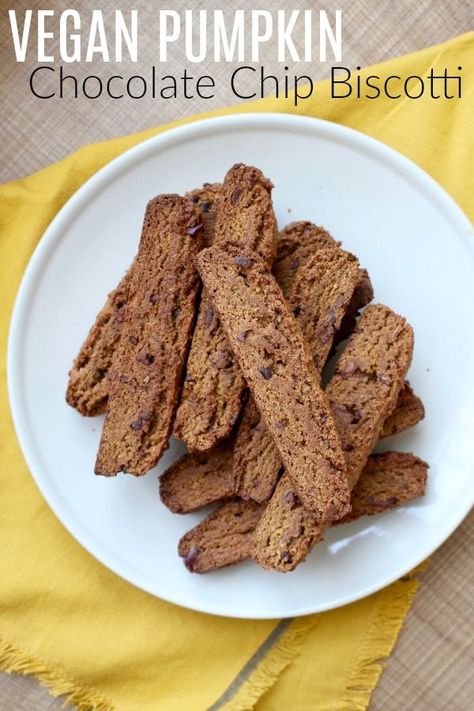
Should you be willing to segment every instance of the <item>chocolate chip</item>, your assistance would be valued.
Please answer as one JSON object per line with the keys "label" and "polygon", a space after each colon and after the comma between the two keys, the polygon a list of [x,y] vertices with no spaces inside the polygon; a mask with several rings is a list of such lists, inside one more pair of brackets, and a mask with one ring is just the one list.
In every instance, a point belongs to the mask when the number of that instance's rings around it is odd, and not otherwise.
{"label": "chocolate chip", "polygon": [[265,380],[270,380],[273,375],[273,371],[268,367],[264,366],[260,366],[258,369],[261,374]]}
{"label": "chocolate chip", "polygon": [[292,561],[292,557],[290,553],[286,551],[280,554],[280,558],[282,562],[287,563],[291,563]]}
{"label": "chocolate chip", "polygon": [[117,322],[121,323],[124,321],[124,317],[122,313],[121,312],[116,310],[114,313],[114,317]]}
{"label": "chocolate chip", "polygon": [[293,311],[293,312],[296,318],[297,317],[301,314],[301,308],[300,306],[296,306]]}
{"label": "chocolate chip", "polygon": [[203,223],[199,223],[195,225],[187,228],[186,231],[187,234],[191,236],[193,236],[203,227]]}
{"label": "chocolate chip", "polygon": [[231,202],[235,207],[239,201],[242,194],[242,189],[237,187],[238,188],[235,188],[231,195]]}
{"label": "chocolate chip", "polygon": [[346,376],[351,374],[354,373],[357,367],[356,363],[353,361],[348,361],[340,371],[341,376]]}
{"label": "chocolate chip", "polygon": [[293,507],[300,503],[299,502],[298,498],[295,492],[293,491],[288,491],[283,498],[283,503],[291,507]]}
{"label": "chocolate chip", "polygon": [[209,182],[204,182],[203,185],[203,187],[211,187],[211,183]]}
{"label": "chocolate chip", "polygon": [[331,324],[329,323],[325,323],[321,328],[319,336],[319,339],[322,344],[326,344],[329,340],[332,340],[334,334],[334,330]]}
{"label": "chocolate chip", "polygon": [[230,366],[232,362],[231,354],[228,349],[223,349],[218,352],[213,361],[213,365],[218,369],[224,369]]}
{"label": "chocolate chip", "polygon": [[212,308],[208,307],[206,307],[204,317],[204,322],[206,326],[208,326],[212,323],[214,316],[214,312]]}
{"label": "chocolate chip", "polygon": [[248,334],[252,333],[251,329],[246,329],[236,334],[236,337],[239,342],[244,342],[246,339]]}
{"label": "chocolate chip", "polygon": [[129,337],[129,342],[134,345],[137,345],[138,343],[138,338],[132,335],[132,336]]}
{"label": "chocolate chip", "polygon": [[294,270],[298,269],[298,268],[300,265],[300,261],[298,257],[295,257],[291,260],[290,265],[291,269]]}
{"label": "chocolate chip", "polygon": [[238,265],[239,266],[246,268],[250,267],[252,263],[252,260],[246,257],[242,256],[238,256],[234,258],[234,263]]}
{"label": "chocolate chip", "polygon": [[194,564],[196,561],[200,551],[199,547],[193,546],[186,555],[184,559],[184,563],[186,567],[192,572],[194,571]]}
{"label": "chocolate chip", "polygon": [[151,365],[155,360],[155,356],[151,354],[147,353],[140,353],[136,358],[137,361],[142,363],[144,364]]}
{"label": "chocolate chip", "polygon": [[159,300],[159,294],[155,292],[154,292],[150,295],[149,300],[153,305]]}
{"label": "chocolate chip", "polygon": [[139,420],[134,420],[136,421],[132,421],[130,427],[133,428],[131,429],[136,431],[141,430],[142,426],[142,422]]}
{"label": "chocolate chip", "polygon": [[206,213],[210,211],[211,205],[209,202],[205,201],[200,203],[200,208],[201,212]]}

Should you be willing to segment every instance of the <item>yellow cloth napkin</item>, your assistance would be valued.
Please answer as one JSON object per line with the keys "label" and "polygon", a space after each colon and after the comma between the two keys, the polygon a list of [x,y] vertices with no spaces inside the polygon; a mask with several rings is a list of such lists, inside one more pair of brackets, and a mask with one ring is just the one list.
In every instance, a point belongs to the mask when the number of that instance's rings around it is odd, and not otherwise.
{"label": "yellow cloth napkin", "polygon": [[[22,273],[39,238],[60,207],[89,176],[122,151],[170,127],[166,126],[81,149],[68,158],[32,176],[0,187],[1,219],[0,263],[2,268],[0,432],[2,513],[0,519],[0,669],[34,674],[57,695],[64,694],[81,709],[133,711],[199,711],[203,709],[317,709],[321,711],[364,709],[381,670],[381,662],[390,652],[417,587],[415,576],[409,576],[367,599],[338,610],[293,621],[249,621],[220,618],[192,612],[161,601],[129,585],[93,559],[74,541],[47,507],[28,472],[15,437],[8,409],[5,372],[5,355],[9,316]],[[404,99],[328,100],[327,84],[320,84],[313,99],[294,109],[291,101],[266,100],[215,113],[251,111],[286,111],[316,116],[359,129],[391,145],[418,163],[443,185],[467,212],[471,211],[473,86],[467,87],[469,57],[473,57],[473,32],[438,46],[367,69],[363,74],[427,74],[431,66],[453,70],[462,65],[465,79],[463,100]]]}

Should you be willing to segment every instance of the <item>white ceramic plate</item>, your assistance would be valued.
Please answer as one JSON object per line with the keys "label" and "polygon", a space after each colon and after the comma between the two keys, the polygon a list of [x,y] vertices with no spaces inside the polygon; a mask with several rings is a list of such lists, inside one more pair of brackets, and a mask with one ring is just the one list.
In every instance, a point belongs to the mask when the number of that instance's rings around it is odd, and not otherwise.
{"label": "white ceramic plate", "polygon": [[[29,467],[46,500],[64,525],[92,555],[125,579],[151,593],[178,604],[206,612],[239,617],[270,618],[300,615],[341,606],[379,589],[403,575],[437,548],[463,519],[473,502],[474,342],[474,256],[469,222],[446,193],[415,165],[381,143],[338,125],[302,117],[262,114],[227,117],[187,125],[151,139],[114,160],[84,185],[58,214],[43,237],[27,269],[14,309],[9,349],[9,388],[16,430]],[[157,475],[183,451],[174,441],[156,469],[140,480],[123,474],[111,480],[94,476],[93,469],[102,420],[83,418],[65,404],[64,395],[70,364],[107,294],[119,281],[136,250],[146,200],[161,192],[183,192],[207,181],[220,181],[228,168],[237,160],[259,166],[275,183],[274,202],[280,226],[297,219],[309,219],[326,226],[370,270],[377,300],[406,315],[416,334],[415,357],[408,377],[426,405],[427,418],[411,432],[384,442],[384,447],[415,452],[432,464],[426,498],[390,512],[330,530],[303,565],[289,575],[265,572],[250,562],[204,576],[189,574],[175,550],[180,536],[199,521],[202,515],[174,516],[159,501]]]}

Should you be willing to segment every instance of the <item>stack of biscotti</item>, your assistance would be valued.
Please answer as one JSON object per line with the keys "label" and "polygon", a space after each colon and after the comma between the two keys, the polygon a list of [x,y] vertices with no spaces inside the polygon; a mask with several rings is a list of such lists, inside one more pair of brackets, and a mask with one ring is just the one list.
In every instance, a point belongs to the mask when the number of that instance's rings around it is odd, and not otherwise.
{"label": "stack of biscotti", "polygon": [[[166,448],[171,434],[185,442],[189,451],[160,477],[160,498],[170,510],[182,514],[216,503],[218,508],[180,540],[178,551],[190,571],[204,572],[251,558],[266,569],[292,571],[322,538],[325,527],[383,511],[424,494],[428,466],[415,455],[395,452],[372,454],[377,441],[412,427],[425,416],[422,403],[405,379],[413,351],[413,332],[404,319],[383,305],[369,305],[374,295],[368,272],[326,230],[307,221],[292,223],[278,233],[271,197],[272,183],[256,168],[238,163],[229,170],[221,183],[207,184],[184,195],[161,195],[148,203],[137,256],[115,291],[109,295],[72,367],[65,399],[84,416],[106,413],[95,469],[96,473],[111,477],[122,470],[140,477],[156,465]],[[327,361],[338,352],[334,373],[325,389],[321,385]]]}
{"label": "stack of biscotti", "polygon": [[[230,249],[224,254],[213,250],[198,257],[209,279],[208,292],[214,296],[216,309],[229,310],[221,318],[237,356],[256,332],[256,344],[250,344],[248,359],[253,355],[253,373],[244,371],[249,385],[257,393],[278,375],[269,359],[274,351],[278,353],[277,367],[283,368],[281,353],[290,351],[293,359],[297,324],[317,371],[321,372],[334,344],[351,333],[326,392],[345,461],[348,486],[351,490],[351,511],[330,523],[347,522],[364,515],[379,513],[424,494],[428,465],[413,454],[389,452],[379,455],[370,454],[376,440],[404,431],[418,422],[424,415],[423,405],[404,378],[412,357],[413,334],[405,320],[384,306],[368,306],[356,327],[356,311],[372,300],[370,280],[353,255],[346,252],[322,229],[305,222],[292,224],[279,235],[273,273],[282,289],[279,294],[268,268]],[[284,471],[288,464],[278,445],[290,423],[287,411],[294,409],[280,378],[275,389],[283,394],[274,428],[265,419],[265,404],[250,397],[235,438],[204,454],[187,454],[160,478],[161,499],[172,510],[182,514],[216,502],[221,505],[179,541],[179,552],[189,570],[202,573],[252,557],[265,568],[282,571],[293,570],[321,538],[327,523],[299,495],[298,484]],[[290,349],[281,347],[282,323],[278,318],[282,293],[289,304],[285,319],[291,322]],[[251,307],[257,310],[258,327],[253,328],[245,302],[251,287]],[[270,344],[263,329],[265,310],[268,315]],[[244,293],[244,302],[233,302],[234,293]],[[242,370],[249,368],[249,361],[242,363]],[[239,289],[239,277],[246,289]],[[239,314],[245,321],[239,324]]]}
{"label": "stack of biscotti", "polygon": [[277,231],[271,196],[272,185],[258,169],[238,163],[229,170],[222,183],[207,184],[184,195],[160,195],[147,205],[137,256],[117,288],[109,296],[72,366],[65,399],[83,415],[92,416],[105,412],[105,420],[95,466],[96,473],[111,477],[121,471],[140,476],[153,468],[167,447],[173,428],[184,434],[190,448],[207,449],[201,442],[214,444],[230,434],[236,423],[246,395],[246,385],[218,321],[214,315],[196,269],[196,257],[202,249],[214,243],[225,247],[231,244],[261,256],[270,264],[273,260]]}

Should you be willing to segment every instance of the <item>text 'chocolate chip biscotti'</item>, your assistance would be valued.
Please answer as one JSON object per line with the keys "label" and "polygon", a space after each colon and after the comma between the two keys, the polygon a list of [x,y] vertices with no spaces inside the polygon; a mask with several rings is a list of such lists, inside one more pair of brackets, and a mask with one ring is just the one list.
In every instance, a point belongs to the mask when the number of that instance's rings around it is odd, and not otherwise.
{"label": "text 'chocolate chip biscotti'", "polygon": [[[114,291],[110,293],[104,306],[97,316],[96,320],[83,344],[70,372],[66,396],[66,402],[85,416],[95,416],[105,411],[108,397],[109,385],[107,377],[121,333],[130,280],[134,267],[134,262]],[[221,185],[217,184],[206,184],[201,188],[192,191],[186,194],[199,208],[201,214],[203,246],[209,246],[212,242],[216,210],[215,203],[220,191]]]}
{"label": "text 'chocolate chip biscotti'", "polygon": [[[179,544],[179,552],[190,571],[201,573],[234,564],[253,556],[253,532],[263,513],[264,505],[249,501],[231,501],[224,504],[194,528],[183,536]],[[345,523],[364,516],[383,512],[421,496],[425,493],[428,465],[415,455],[395,452],[387,452],[379,455],[371,455],[351,496],[351,512],[334,524]],[[284,557],[288,560],[301,558],[299,548],[302,541],[311,537],[313,544],[321,540],[324,528],[315,523],[314,517],[301,505],[292,488],[282,486],[279,490],[279,502],[282,510],[281,519],[285,522],[285,512],[287,519]],[[305,553],[304,547],[301,554],[304,559]]]}
{"label": "text 'chocolate chip biscotti'", "polygon": [[[245,387],[245,382],[211,302],[204,289],[194,332],[183,390],[174,428],[174,435],[184,441],[190,451],[206,451],[219,441],[229,436],[240,414]],[[270,264],[273,260],[276,238],[276,223],[271,198],[272,185],[258,169],[240,164],[232,167],[226,175],[218,202],[213,244],[223,246],[234,244],[244,250],[257,253]]]}
{"label": "text 'chocolate chip biscotti'", "polygon": [[122,470],[137,475],[143,474],[153,467],[167,447],[180,390],[183,372],[194,322],[199,281],[195,266],[195,258],[202,246],[202,233],[199,209],[189,199],[174,195],[162,195],[151,201],[147,206],[138,253],[130,282],[129,293],[120,340],[115,352],[110,375],[109,401],[96,463],[96,473],[111,476]]}
{"label": "text 'chocolate chip biscotti'", "polygon": [[[338,331],[359,280],[359,264],[354,256],[337,247],[321,248],[298,270],[289,303],[308,345],[318,374],[322,371],[332,347],[335,335]],[[237,433],[234,451],[234,471],[237,495],[245,499],[251,499],[261,502],[269,499],[276,484],[282,463],[274,441],[261,418],[255,403],[252,399],[247,405]]]}
{"label": "text 'chocolate chip biscotti'", "polygon": [[[338,362],[335,372],[326,389],[345,457],[347,480],[352,491],[380,434],[384,421],[394,408],[412,357],[413,349],[413,331],[405,319],[383,305],[367,306]],[[295,538],[287,533],[296,531],[290,512],[282,511],[279,491],[284,490],[287,495],[291,489],[298,500],[298,491],[285,473],[266,508],[255,533],[255,557],[262,567],[286,572],[293,569],[301,562],[317,541],[317,536],[303,532]],[[288,556],[288,538],[293,542],[294,552]],[[299,509],[294,515],[297,524],[302,514]],[[319,521],[311,514],[308,519],[319,525]]]}
{"label": "text 'chocolate chip biscotti'", "polygon": [[320,386],[318,374],[299,327],[269,269],[260,258],[234,250],[224,251],[216,246],[201,252],[197,259],[199,271],[205,287],[223,325],[245,378],[267,427],[275,440],[283,463],[301,499],[322,523],[342,517],[349,510],[349,494],[343,454],[328,402]]}

